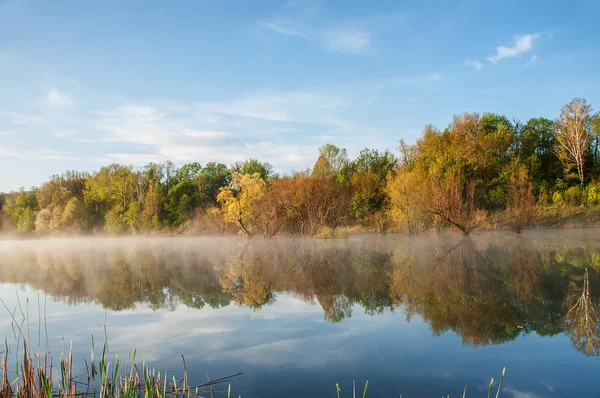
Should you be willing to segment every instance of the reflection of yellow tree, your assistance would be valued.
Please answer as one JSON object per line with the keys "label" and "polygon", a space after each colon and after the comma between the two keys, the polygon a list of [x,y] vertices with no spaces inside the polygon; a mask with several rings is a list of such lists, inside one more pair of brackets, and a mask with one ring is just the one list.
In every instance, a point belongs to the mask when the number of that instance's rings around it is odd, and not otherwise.
{"label": "reflection of yellow tree", "polygon": [[589,282],[589,274],[586,267],[583,283],[583,287],[580,294],[572,295],[571,303],[575,301],[574,305],[569,305],[569,309],[565,317],[565,325],[567,333],[570,337],[575,348],[589,356],[600,354],[600,319],[598,311],[592,297]]}
{"label": "reflection of yellow tree", "polygon": [[318,295],[317,298],[324,312],[324,319],[332,323],[336,323],[350,317],[352,313],[352,301],[346,296],[341,294],[339,295]]}
{"label": "reflection of yellow tree", "polygon": [[227,268],[220,280],[221,286],[225,292],[230,294],[239,306],[246,306],[257,309],[272,302],[273,298],[272,289],[272,283],[264,263],[254,262],[245,263],[241,256],[235,256],[227,260]]}

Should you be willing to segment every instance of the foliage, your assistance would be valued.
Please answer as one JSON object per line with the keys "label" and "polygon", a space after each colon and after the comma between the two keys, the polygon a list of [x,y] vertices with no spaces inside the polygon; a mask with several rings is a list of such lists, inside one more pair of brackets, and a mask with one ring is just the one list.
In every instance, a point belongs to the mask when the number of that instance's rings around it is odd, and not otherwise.
{"label": "foliage", "polygon": [[[447,127],[440,129],[428,124],[413,146],[400,139],[398,156],[386,151],[364,149],[352,160],[345,149],[328,143],[319,148],[317,160],[311,169],[290,175],[276,176],[271,165],[254,158],[233,164],[189,162],[178,167],[170,161],[149,164],[141,168],[125,165],[111,164],[93,173],[70,171],[52,177],[38,188],[0,195],[0,228],[24,233],[50,234],[67,232],[102,233],[178,232],[183,233],[240,233],[247,236],[261,234],[266,238],[281,234],[316,236],[326,227],[335,231],[341,227],[360,226],[365,230],[386,233],[390,228],[414,233],[449,226],[468,233],[478,226],[486,214],[505,214],[500,219],[517,231],[532,221],[536,208],[562,208],[600,205],[600,113],[593,114],[590,106],[583,99],[575,99],[563,107],[556,121],[534,117],[524,123],[493,113],[464,113],[455,115]],[[257,174],[262,183],[253,180]]]}
{"label": "foliage", "polygon": [[244,174],[253,175],[256,173],[258,173],[263,181],[267,181],[271,177],[273,176],[273,167],[269,163],[265,162],[261,162],[255,158],[251,158],[242,163],[238,163],[234,165],[234,171],[240,174]]}
{"label": "foliage", "polygon": [[236,225],[241,233],[250,238],[251,238],[258,225],[258,213],[259,209],[257,205],[265,195],[266,189],[266,185],[261,174],[257,172],[253,174],[241,174],[234,172],[232,176],[232,180],[229,186],[221,190],[217,197],[218,202],[222,205],[224,219]]}
{"label": "foliage", "polygon": [[536,200],[533,194],[533,183],[525,165],[520,166],[516,165],[511,172],[508,183],[507,207],[507,211],[509,218],[509,225],[515,232],[520,233],[524,227],[531,223],[535,215],[536,209]]}
{"label": "foliage", "polygon": [[463,234],[468,235],[486,215],[485,211],[478,208],[476,203],[475,194],[476,190],[475,181],[466,179],[460,172],[453,172],[446,179],[439,176],[436,178],[430,178],[431,185],[425,201],[428,211],[439,218],[444,222],[460,230]]}
{"label": "foliage", "polygon": [[331,144],[327,144],[319,148],[319,156],[313,168],[311,176],[318,178],[335,178],[343,179],[342,172],[348,165],[348,159],[346,150]]}
{"label": "foliage", "polygon": [[386,193],[389,198],[390,204],[389,212],[394,222],[404,229],[410,234],[416,233],[428,227],[431,221],[424,199],[427,194],[426,188],[423,183],[424,177],[422,173],[418,172],[410,172],[406,170],[402,170],[394,175],[389,176],[386,188]]}
{"label": "foliage", "polygon": [[576,175],[579,179],[582,186],[585,182],[585,163],[586,153],[589,149],[591,143],[590,124],[590,118],[591,108],[584,99],[575,99],[561,108],[560,116],[555,123],[555,137],[558,143],[557,152],[564,164],[567,177],[571,177],[573,168],[576,170]]}

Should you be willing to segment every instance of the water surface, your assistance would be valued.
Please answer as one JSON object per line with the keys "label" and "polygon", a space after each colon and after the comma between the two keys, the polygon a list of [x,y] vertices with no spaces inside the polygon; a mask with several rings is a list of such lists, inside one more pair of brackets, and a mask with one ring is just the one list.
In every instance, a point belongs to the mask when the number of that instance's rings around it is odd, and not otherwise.
{"label": "water surface", "polygon": [[467,239],[449,234],[412,237],[368,235],[328,241],[285,239],[248,241],[235,238],[85,238],[30,241],[0,241],[0,296],[8,308],[0,319],[0,336],[5,336],[11,348],[9,356],[16,356],[16,337],[9,310],[24,323],[33,351],[59,354],[72,340],[76,361],[89,358],[91,334],[103,340],[105,319],[110,351],[123,354],[135,349],[154,365],[181,373],[181,354],[185,355],[193,382],[204,382],[206,369],[214,378],[243,370],[244,375],[233,382],[233,393],[248,397],[278,397],[335,396],[335,382],[348,397],[353,379],[360,385],[368,378],[370,396],[409,397],[460,395],[466,383],[472,396],[483,396],[491,377],[498,378],[503,366],[508,368],[502,397],[596,396],[598,389],[600,336],[598,323],[586,322],[600,306],[600,231],[591,229],[523,233],[479,233]]}

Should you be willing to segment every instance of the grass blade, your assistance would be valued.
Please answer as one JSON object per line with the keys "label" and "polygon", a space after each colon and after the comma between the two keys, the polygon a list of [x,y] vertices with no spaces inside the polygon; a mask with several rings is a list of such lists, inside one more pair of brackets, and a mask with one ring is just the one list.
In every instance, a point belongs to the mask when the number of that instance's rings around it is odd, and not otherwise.
{"label": "grass blade", "polygon": [[501,389],[502,384],[505,374],[506,369],[504,366],[502,373],[501,378],[499,382],[498,390],[497,391],[496,398],[499,398],[499,394]]}

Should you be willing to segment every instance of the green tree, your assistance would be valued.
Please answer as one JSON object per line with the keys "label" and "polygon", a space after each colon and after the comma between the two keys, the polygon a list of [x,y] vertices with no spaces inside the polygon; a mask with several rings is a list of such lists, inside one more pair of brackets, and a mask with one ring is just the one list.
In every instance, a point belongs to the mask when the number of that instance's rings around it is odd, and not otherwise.
{"label": "green tree", "polygon": [[198,187],[194,181],[188,180],[183,180],[183,181],[173,186],[168,192],[166,197],[165,208],[168,220],[169,223],[174,226],[180,226],[188,219],[189,219],[195,209],[199,206],[200,200]]}
{"label": "green tree", "polygon": [[200,173],[196,176],[194,180],[198,187],[199,193],[199,199],[202,205],[207,208],[212,206],[216,206],[217,202],[217,196],[220,189],[229,185],[231,181],[231,172],[226,165],[221,163],[209,162],[204,167]]}
{"label": "green tree", "polygon": [[111,233],[120,233],[137,228],[136,227],[140,209],[136,199],[137,185],[137,180],[132,167],[113,164],[103,168],[97,173],[88,178],[84,195],[84,203],[91,228],[103,226]]}
{"label": "green tree", "polygon": [[313,168],[311,176],[319,178],[338,178],[343,169],[348,166],[348,159],[346,150],[331,144],[324,144],[319,150],[319,156]]}
{"label": "green tree", "polygon": [[3,208],[3,212],[7,219],[11,220],[18,232],[26,233],[35,231],[35,216],[38,209],[38,201],[35,191],[21,191],[6,198],[6,203]]}
{"label": "green tree", "polygon": [[556,154],[555,148],[557,144],[554,134],[554,122],[548,119],[542,118],[531,118],[520,130],[517,139],[519,143],[519,149],[517,155],[528,167],[531,174],[535,181],[539,184],[544,181],[554,181],[562,175],[560,160]]}
{"label": "green tree", "polygon": [[273,167],[269,163],[265,162],[261,162],[254,158],[251,158],[241,164],[234,165],[234,170],[241,174],[253,175],[257,172],[263,180],[266,181],[273,176]]}
{"label": "green tree", "polygon": [[197,162],[187,163],[177,170],[173,179],[175,184],[180,183],[184,181],[189,181],[193,180],[201,173],[203,169],[201,164]]}
{"label": "green tree", "polygon": [[350,186],[354,193],[352,204],[353,211],[356,218],[365,222],[373,219],[379,213],[384,213],[386,209],[387,199],[385,191],[388,173],[395,169],[397,162],[395,157],[390,152],[380,152],[377,150],[363,149],[360,153],[357,159],[354,160],[350,166]]}

